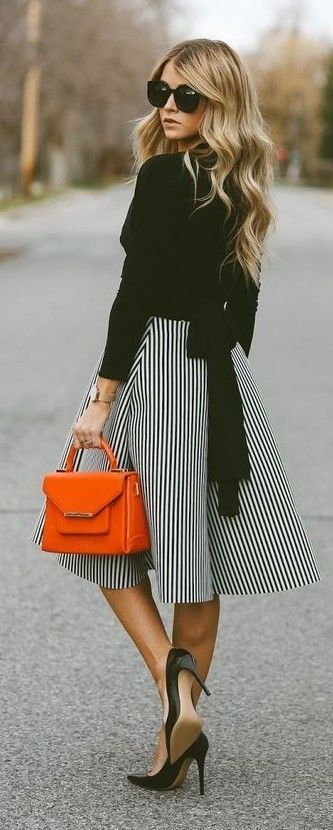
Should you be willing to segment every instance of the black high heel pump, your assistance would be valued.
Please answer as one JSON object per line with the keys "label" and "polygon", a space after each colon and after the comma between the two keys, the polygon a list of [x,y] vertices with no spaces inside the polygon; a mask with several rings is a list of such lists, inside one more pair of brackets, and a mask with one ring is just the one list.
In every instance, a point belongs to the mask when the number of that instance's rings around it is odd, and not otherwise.
{"label": "black high heel pump", "polygon": [[131,782],[147,789],[158,790],[165,790],[174,789],[182,784],[191,761],[195,758],[198,767],[200,794],[204,795],[204,764],[206,755],[209,745],[208,739],[205,733],[201,731],[194,741],[182,754],[174,763],[170,763],[168,757],[161,769],[156,773],[152,775],[140,775],[128,774],[127,777]]}
{"label": "black high heel pump", "polygon": [[195,659],[187,649],[172,647],[168,653],[165,672],[166,676],[166,688],[168,700],[168,712],[165,724],[166,747],[169,761],[172,766],[183,753],[185,749],[194,743],[195,739],[199,737],[202,728],[201,720],[197,714],[192,697],[193,678],[196,678],[207,695],[211,695],[208,688],[198,674],[195,663]]}

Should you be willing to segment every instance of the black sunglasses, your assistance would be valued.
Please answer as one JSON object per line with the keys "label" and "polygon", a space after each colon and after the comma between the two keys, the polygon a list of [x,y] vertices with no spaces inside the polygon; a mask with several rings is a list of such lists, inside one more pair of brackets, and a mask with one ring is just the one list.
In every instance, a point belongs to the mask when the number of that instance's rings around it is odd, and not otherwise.
{"label": "black sunglasses", "polygon": [[147,82],[147,93],[148,101],[154,106],[159,108],[164,107],[171,93],[173,93],[176,105],[179,110],[189,113],[195,111],[199,103],[201,96],[199,92],[193,89],[186,84],[182,84],[173,89],[165,81],[157,80],[151,80]]}

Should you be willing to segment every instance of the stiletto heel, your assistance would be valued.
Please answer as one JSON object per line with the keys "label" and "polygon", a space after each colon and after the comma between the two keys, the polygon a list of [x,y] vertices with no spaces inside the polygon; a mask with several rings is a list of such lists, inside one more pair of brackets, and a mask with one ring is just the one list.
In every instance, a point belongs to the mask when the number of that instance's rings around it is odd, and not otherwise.
{"label": "stiletto heel", "polygon": [[128,774],[127,777],[131,782],[147,789],[162,790],[174,789],[181,786],[185,779],[190,764],[193,759],[197,761],[199,776],[200,795],[204,795],[204,767],[205,759],[209,746],[208,738],[202,730],[195,740],[174,763],[170,763],[169,759],[166,760],[162,768],[156,773],[152,775],[136,775]]}
{"label": "stiletto heel", "polygon": [[199,776],[199,780],[200,794],[204,795],[204,767],[205,755],[197,759],[197,761]]}
{"label": "stiletto heel", "polygon": [[168,653],[165,672],[166,680],[166,689],[168,700],[168,712],[165,725],[166,746],[169,760],[172,765],[183,753],[186,748],[193,743],[200,733],[202,724],[193,703],[192,692],[193,678],[197,679],[208,696],[210,693],[207,687],[198,674],[193,656],[186,649],[172,647]]}
{"label": "stiletto heel", "polygon": [[200,677],[196,669],[195,662],[195,658],[189,653],[183,657],[181,661],[182,663],[182,668],[185,668],[192,673],[192,674],[196,679],[199,683],[205,692],[208,697],[211,693],[203,681]]}

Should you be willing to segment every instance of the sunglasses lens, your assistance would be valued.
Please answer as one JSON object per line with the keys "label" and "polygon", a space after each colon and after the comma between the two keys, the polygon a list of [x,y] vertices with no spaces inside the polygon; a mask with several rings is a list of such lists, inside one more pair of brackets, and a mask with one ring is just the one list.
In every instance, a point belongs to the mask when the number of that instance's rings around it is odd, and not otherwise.
{"label": "sunglasses lens", "polygon": [[[179,110],[189,113],[194,111],[198,105],[201,94],[186,85],[180,85],[174,92],[175,103]],[[151,105],[159,108],[164,107],[170,95],[170,87],[162,81],[155,80],[147,81],[147,97]]]}
{"label": "sunglasses lens", "polygon": [[175,101],[179,109],[185,112],[189,113],[194,111],[198,105],[200,97],[199,93],[190,87],[184,85],[178,87],[175,93]]}
{"label": "sunglasses lens", "polygon": [[170,94],[169,89],[163,82],[157,81],[152,80],[147,82],[147,95],[148,99],[152,106],[159,107],[163,107],[165,104]]}

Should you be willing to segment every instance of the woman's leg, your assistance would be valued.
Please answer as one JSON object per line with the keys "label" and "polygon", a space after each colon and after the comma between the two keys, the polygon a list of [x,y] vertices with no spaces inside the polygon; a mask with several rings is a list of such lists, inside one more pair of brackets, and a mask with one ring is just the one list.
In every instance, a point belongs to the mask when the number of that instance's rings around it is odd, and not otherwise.
{"label": "woman's leg", "polygon": [[133,587],[121,589],[111,589],[100,586],[101,590],[112,609],[142,655],[155,681],[163,704],[165,699],[164,690],[165,665],[168,653],[172,646],[155,602],[152,595],[150,579],[148,575],[144,581]]}
{"label": "woman's leg", "polygon": [[[216,594],[212,600],[200,603],[175,603],[174,608],[174,614],[172,638],[172,646],[177,647],[183,647],[188,649],[196,659],[198,671],[203,681],[207,677],[214,651],[220,615],[220,596]],[[165,740],[165,730],[163,721],[159,733],[154,758],[154,772],[161,768],[167,756]],[[192,689],[193,704],[196,705],[202,689],[199,683],[194,678]]]}
{"label": "woman's leg", "polygon": [[[208,672],[214,649],[218,625],[220,605],[218,594],[213,600],[202,603],[175,603],[174,614],[172,644],[169,639],[152,594],[149,575],[147,579],[138,585],[127,589],[110,589],[100,586],[103,594],[114,612],[142,655],[155,681],[165,713],[167,709],[167,701],[165,687],[165,665],[170,646],[187,648],[196,658],[199,674],[205,680]],[[164,718],[163,718],[153,758],[153,765],[149,771],[152,775],[162,767],[167,756],[165,739]],[[200,684],[194,679],[192,690],[194,704],[198,700],[201,690]]]}
{"label": "woman's leg", "polygon": [[[152,594],[149,575],[142,583],[132,587],[123,589],[111,589],[100,586],[101,590],[112,609],[142,655],[155,681],[163,708],[162,724],[164,724],[164,717],[167,713],[168,707],[165,685],[165,666],[169,650],[172,646]],[[153,759],[153,767],[149,772],[154,773],[162,766],[167,756],[164,729]]]}
{"label": "woman's leg", "polygon": [[[195,658],[199,675],[205,681],[210,667],[215,647],[220,615],[220,596],[216,593],[211,601],[195,603],[176,603],[174,607],[174,615],[172,637],[172,643],[174,647],[181,646],[189,650]],[[202,689],[198,681],[194,679],[192,693],[194,704],[198,701]]]}

